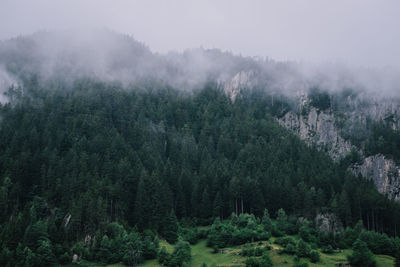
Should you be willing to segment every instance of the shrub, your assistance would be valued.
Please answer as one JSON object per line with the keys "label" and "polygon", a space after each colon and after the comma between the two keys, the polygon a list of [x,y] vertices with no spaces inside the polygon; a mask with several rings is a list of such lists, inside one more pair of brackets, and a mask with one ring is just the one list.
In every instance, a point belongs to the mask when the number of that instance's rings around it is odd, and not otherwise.
{"label": "shrub", "polygon": [[298,257],[307,257],[309,256],[311,252],[311,248],[310,247],[306,242],[301,239],[300,240],[297,245],[297,249],[296,254]]}
{"label": "shrub", "polygon": [[367,244],[363,241],[359,239],[357,239],[352,246],[353,252],[348,258],[349,261],[352,266],[356,266],[372,267],[376,266],[376,264],[374,256],[370,250],[368,249]]}
{"label": "shrub", "polygon": [[66,252],[60,256],[59,259],[59,263],[65,265],[63,264],[67,264],[71,262],[72,257],[69,256],[67,252]]}
{"label": "shrub", "polygon": [[284,253],[290,254],[292,255],[296,253],[296,248],[293,244],[289,244],[284,248],[283,252],[284,250]]}
{"label": "shrub", "polygon": [[285,247],[289,244],[291,244],[295,246],[296,244],[296,243],[293,238],[287,237],[279,237],[281,238],[277,238],[274,243],[283,246],[281,247]]}
{"label": "shrub", "polygon": [[322,247],[322,252],[326,254],[330,254],[334,253],[333,247],[331,245],[327,245],[329,246]]}
{"label": "shrub", "polygon": [[315,263],[320,261],[320,255],[318,251],[315,250],[311,251],[311,252],[309,256],[311,262]]}
{"label": "shrub", "polygon": [[253,257],[247,258],[245,262],[246,266],[247,267],[273,267],[272,262],[267,254],[264,254],[260,259]]}

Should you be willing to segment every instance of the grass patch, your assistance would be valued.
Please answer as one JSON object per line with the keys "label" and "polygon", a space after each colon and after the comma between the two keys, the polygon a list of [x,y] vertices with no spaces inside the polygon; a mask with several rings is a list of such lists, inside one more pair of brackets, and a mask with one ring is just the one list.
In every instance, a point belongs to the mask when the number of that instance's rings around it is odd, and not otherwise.
{"label": "grass patch", "polygon": [[[196,244],[191,246],[191,251],[192,257],[191,266],[197,267],[204,263],[205,263],[210,267],[226,266],[224,267],[244,267],[245,257],[240,256],[242,246],[222,249],[219,253],[213,253],[213,249],[206,247],[206,240],[201,240]],[[310,267],[320,267],[325,266],[330,267],[334,267],[342,263],[347,263],[347,256],[352,253],[351,249],[347,249],[331,254],[325,254],[320,251],[320,262],[316,263],[312,263],[307,259],[302,258],[300,262],[307,262]],[[274,265],[280,267],[293,265],[293,255],[279,254],[278,251],[283,248],[279,245],[272,243],[276,239],[272,237],[268,242],[264,241],[263,243],[268,243],[272,249],[267,252],[271,259]],[[378,267],[394,266],[394,258],[386,255],[375,255]],[[76,266],[87,267],[127,267],[121,263],[106,265],[82,261],[80,265],[63,265],[70,267]],[[160,266],[157,259],[145,261],[141,266],[146,267],[158,267]],[[173,246],[164,240],[160,240],[160,247],[165,246],[169,254],[173,252]],[[256,242],[251,245],[255,246],[258,242]]]}

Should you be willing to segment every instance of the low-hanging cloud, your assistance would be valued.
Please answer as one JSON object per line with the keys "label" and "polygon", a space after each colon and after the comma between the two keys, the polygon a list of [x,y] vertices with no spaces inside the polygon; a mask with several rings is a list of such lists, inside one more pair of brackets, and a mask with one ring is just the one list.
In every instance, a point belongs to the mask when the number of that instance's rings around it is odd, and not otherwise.
{"label": "low-hanging cloud", "polygon": [[358,68],[336,63],[323,63],[313,64],[293,61],[281,62],[270,59],[239,56],[216,49],[191,49],[183,52],[153,53],[145,44],[138,42],[128,35],[120,34],[110,30],[83,30],[44,31],[29,35],[16,38],[0,43],[0,82],[2,91],[19,80],[26,83],[31,77],[35,77],[42,83],[53,80],[61,81],[71,85],[78,79],[89,78],[106,82],[116,82],[126,87],[139,82],[151,80],[182,90],[191,91],[202,86],[208,82],[228,83],[238,72],[246,72],[251,73],[252,85],[269,91],[293,95],[296,91],[317,87],[323,90],[334,91],[346,89],[355,89],[375,94],[379,92],[384,96],[398,96],[400,77],[398,70],[394,68]]}

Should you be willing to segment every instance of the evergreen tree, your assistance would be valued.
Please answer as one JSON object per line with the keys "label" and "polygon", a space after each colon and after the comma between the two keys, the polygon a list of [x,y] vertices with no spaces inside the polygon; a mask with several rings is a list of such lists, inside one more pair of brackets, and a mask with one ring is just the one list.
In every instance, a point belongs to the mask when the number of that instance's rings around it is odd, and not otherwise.
{"label": "evergreen tree", "polygon": [[359,239],[357,239],[354,243],[352,247],[353,253],[347,257],[352,266],[360,266],[358,267],[364,266],[371,267],[376,266],[376,264],[374,256],[367,246],[366,243]]}
{"label": "evergreen tree", "polygon": [[222,218],[223,214],[223,200],[221,196],[220,192],[217,192],[216,196],[214,200],[213,207],[213,215],[214,217],[218,217]]}
{"label": "evergreen tree", "polygon": [[177,241],[178,237],[178,223],[177,219],[173,210],[171,210],[166,216],[162,223],[161,228],[160,234],[170,243],[174,244]]}
{"label": "evergreen tree", "polygon": [[39,263],[40,261],[41,266],[49,266],[53,265],[56,261],[52,246],[50,241],[48,240],[41,240],[43,241],[39,241],[39,245],[36,251],[36,255],[38,258]]}
{"label": "evergreen tree", "polygon": [[264,211],[262,219],[262,223],[264,227],[265,230],[269,232],[272,230],[272,222],[269,214],[268,209],[264,209]]}

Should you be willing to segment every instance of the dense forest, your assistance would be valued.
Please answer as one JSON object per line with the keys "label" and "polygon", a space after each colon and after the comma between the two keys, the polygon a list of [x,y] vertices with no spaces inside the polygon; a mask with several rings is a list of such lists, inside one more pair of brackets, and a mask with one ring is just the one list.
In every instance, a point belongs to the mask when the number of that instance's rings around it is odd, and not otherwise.
{"label": "dense forest", "polygon": [[[237,219],[249,213],[255,225],[261,224],[266,211],[277,220],[277,229],[266,228],[256,235],[265,237],[298,231],[296,217],[313,222],[318,214],[334,215],[344,227],[353,227],[359,222],[368,230],[386,234],[393,237],[397,236],[400,223],[400,205],[378,193],[372,182],[353,175],[347,171],[350,156],[335,164],[326,154],[304,144],[300,139],[277,123],[275,117],[285,113],[289,104],[283,98],[273,101],[266,91],[249,90],[232,102],[215,83],[211,83],[190,93],[155,83],[144,83],[128,89],[117,84],[81,79],[70,85],[48,86],[38,83],[33,76],[23,88],[15,87],[8,91],[9,102],[0,106],[0,221],[1,265],[16,266],[42,266],[70,262],[73,254],[105,262],[123,261],[127,264],[134,265],[146,259],[158,257],[158,239],[165,239],[172,243],[178,242],[176,255],[169,255],[170,266],[180,266],[185,260],[185,240],[190,242],[190,236],[208,236],[210,246],[219,247],[237,244],[217,236],[240,224]],[[218,231],[196,234],[191,227],[212,224]],[[321,245],[341,247],[351,246],[355,239],[353,234],[351,241],[334,242],[330,239]],[[398,153],[396,146],[389,146],[389,153]],[[394,244],[389,254],[393,256],[397,248]],[[244,233],[241,242],[249,240]]]}

